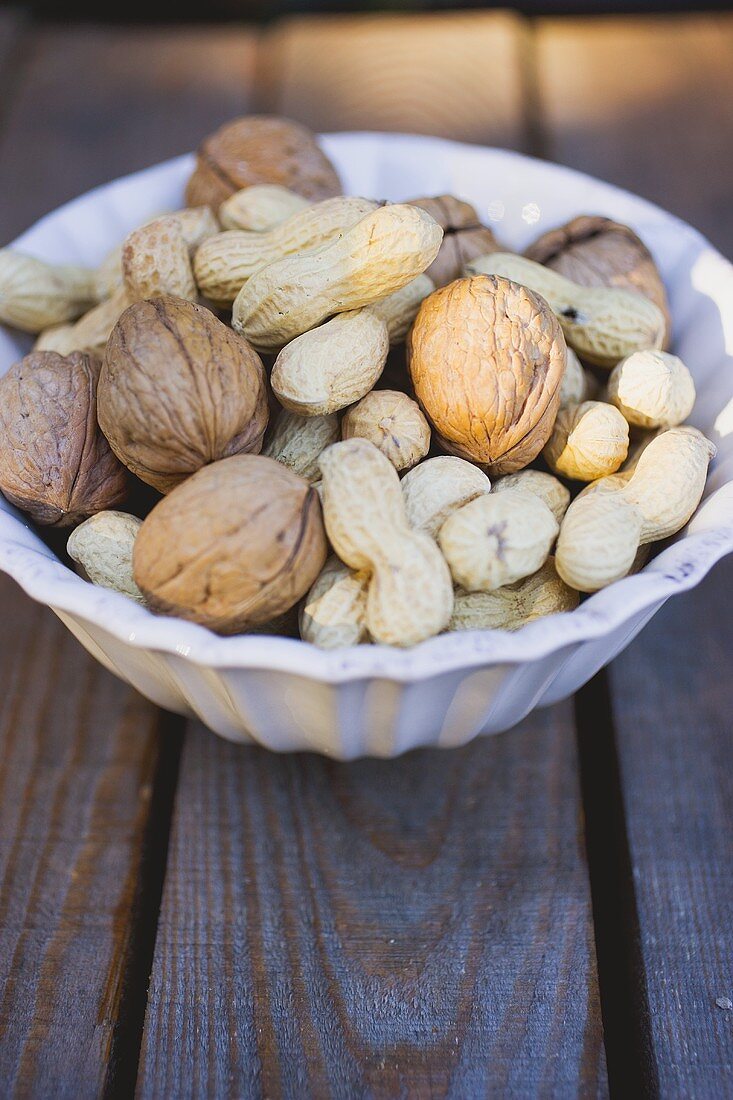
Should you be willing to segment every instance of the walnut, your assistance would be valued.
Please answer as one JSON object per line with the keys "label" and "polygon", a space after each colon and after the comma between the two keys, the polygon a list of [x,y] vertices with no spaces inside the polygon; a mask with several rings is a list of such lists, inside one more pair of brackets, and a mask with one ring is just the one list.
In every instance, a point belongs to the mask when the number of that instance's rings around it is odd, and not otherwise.
{"label": "walnut", "polygon": [[28,513],[38,524],[69,527],[102,510],[113,508],[125,499],[127,488],[127,474],[112,452],[97,423],[97,389],[99,361],[88,353],[76,352],[66,357],[52,351],[35,351],[11,367],[0,381],[0,489],[11,503]]}
{"label": "walnut", "polygon": [[236,455],[201,469],[161,501],[144,521],[135,541],[133,564],[135,580],[152,610],[189,619],[224,634],[236,633],[266,622],[290,609],[310,589],[325,561],[327,547],[318,495],[309,483],[274,460],[260,455]]}
{"label": "walnut", "polygon": [[527,257],[555,270],[577,283],[588,286],[614,286],[637,291],[652,301],[663,311],[666,324],[665,346],[669,342],[671,322],[665,286],[651,254],[645,244],[630,227],[605,217],[583,215],[543,234],[524,252]]}
{"label": "walnut", "polygon": [[222,458],[245,452],[259,452],[269,416],[264,371],[261,360],[247,342],[218,320],[209,310],[179,298],[162,297],[133,304],[120,316],[107,344],[99,385],[99,423],[118,458],[142,480],[165,493],[201,467]]}
{"label": "walnut", "polygon": [[227,123],[204,140],[198,150],[196,167],[187,185],[186,200],[189,206],[210,205],[216,211],[225,200],[242,188],[257,184],[279,184],[314,201],[342,194],[341,185],[334,167],[318,145],[314,134],[302,124],[277,116],[247,116]]}
{"label": "walnut", "polygon": [[499,276],[478,276],[459,280],[433,293],[422,302],[408,341],[409,368],[417,398],[450,451],[486,466],[493,475],[520,470],[537,456],[552,431],[559,404],[560,386],[566,364],[566,346],[559,323],[547,303],[533,292]]}
{"label": "walnut", "polygon": [[410,204],[426,210],[444,230],[443,244],[437,257],[425,272],[438,288],[462,276],[465,265],[476,257],[499,250],[499,245],[492,231],[481,223],[478,214],[473,206],[451,195],[444,195],[435,197],[410,200]]}

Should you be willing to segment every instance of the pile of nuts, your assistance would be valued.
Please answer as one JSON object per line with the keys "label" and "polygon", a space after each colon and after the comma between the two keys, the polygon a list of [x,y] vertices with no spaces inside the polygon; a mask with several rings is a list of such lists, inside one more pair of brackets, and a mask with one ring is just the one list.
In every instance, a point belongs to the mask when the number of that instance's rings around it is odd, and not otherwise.
{"label": "pile of nuts", "polygon": [[574,609],[581,593],[591,593],[642,567],[649,544],[674,534],[690,519],[701,497],[714,447],[697,429],[683,425],[696,399],[691,373],[668,349],[670,325],[664,286],[649,251],[630,228],[599,217],[582,217],[544,235],[523,256],[505,252],[471,206],[450,195],[392,204],[341,195],[338,175],[308,130],[283,118],[248,117],[225,126],[202,143],[182,211],[160,215],[131,232],[96,270],[49,264],[7,249],[0,251],[0,322],[37,335],[35,348],[0,380],[0,491],[38,524],[73,528],[67,550],[82,576],[164,614],[182,617],[224,634],[253,631],[292,633],[296,617],[302,639],[326,648],[370,642],[406,647],[448,630],[515,629],[541,616]]}

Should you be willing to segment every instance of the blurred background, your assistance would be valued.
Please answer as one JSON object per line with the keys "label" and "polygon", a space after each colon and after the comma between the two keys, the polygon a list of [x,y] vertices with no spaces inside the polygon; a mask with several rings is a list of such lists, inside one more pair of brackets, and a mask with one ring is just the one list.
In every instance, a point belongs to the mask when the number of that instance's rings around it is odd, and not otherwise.
{"label": "blurred background", "polygon": [[[170,0],[111,0],[100,11],[100,5],[89,0],[36,0],[30,7],[38,14],[52,18],[90,18],[110,20],[179,20],[183,15],[187,20],[203,22],[214,19],[235,20],[245,19],[266,20],[292,14],[386,11],[485,10],[507,8],[506,2],[467,2],[463,0],[393,0],[385,3],[378,0],[358,0],[350,3],[345,0],[210,0],[205,4],[185,10],[185,6]],[[519,0],[510,7],[525,14],[550,15],[685,11],[722,10],[732,6],[722,0],[710,0],[703,4],[696,4],[690,0]]]}
{"label": "blurred background", "polygon": [[335,0],[210,0],[192,11],[168,0],[108,0],[103,6],[82,0],[0,3],[0,159],[4,200],[0,207],[0,241],[6,242],[51,207],[98,183],[195,147],[206,133],[234,115],[255,111],[284,113],[318,130],[373,129],[412,131],[516,149],[569,164],[645,195],[693,222],[726,251],[733,252],[733,15],[729,5],[709,0],[706,8],[676,0],[519,0],[513,8],[416,0],[348,5]]}

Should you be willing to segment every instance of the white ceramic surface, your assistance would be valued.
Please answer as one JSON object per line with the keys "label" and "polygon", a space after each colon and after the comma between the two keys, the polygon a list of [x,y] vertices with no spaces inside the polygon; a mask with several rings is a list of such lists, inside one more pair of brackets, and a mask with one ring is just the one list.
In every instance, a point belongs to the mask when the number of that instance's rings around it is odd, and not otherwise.
{"label": "white ceramic surface", "polygon": [[[63,566],[14,509],[0,495],[0,568],[15,578],[30,596],[50,606],[96,659],[158,704],[183,714],[197,714],[212,730],[235,741],[257,742],[279,751],[310,749],[344,759],[360,755],[391,756],[419,745],[458,746],[480,733],[509,729],[535,706],[549,704],[572,693],[626,646],[667,598],[698,583],[718,558],[733,549],[733,268],[695,230],[645,201],[573,171],[502,151],[404,135],[342,134],[323,137],[323,144],[341,172],[346,192],[396,200],[422,194],[456,193],[474,203],[508,248],[522,248],[541,231],[580,213],[603,213],[634,226],[652,250],[668,284],[675,327],[675,348],[694,373],[699,397],[691,419],[719,447],[703,503],[686,530],[638,575],[625,579],[585,601],[577,611],[532,623],[515,634],[487,631],[440,636],[406,652],[372,645],[327,653],[293,639],[256,636],[221,638],[196,625],[153,615],[126,598],[89,585]],[[152,212],[180,205],[192,158],[182,157],[92,191],[41,220],[14,245],[48,260],[94,264],[131,228]],[[0,375],[31,345],[0,330]]]}

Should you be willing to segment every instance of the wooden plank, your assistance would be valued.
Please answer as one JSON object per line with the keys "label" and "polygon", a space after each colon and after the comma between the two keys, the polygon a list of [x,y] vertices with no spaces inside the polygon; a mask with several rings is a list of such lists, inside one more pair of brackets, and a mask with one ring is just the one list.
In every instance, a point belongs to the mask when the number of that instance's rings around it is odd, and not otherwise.
{"label": "wooden plank", "polygon": [[[4,976],[0,1009],[0,1077],[3,1095],[79,1097],[132,1093],[160,895],[177,751],[175,731],[159,736],[159,712],[90,659],[49,611],[33,604],[6,578],[0,578],[0,605],[3,610],[0,651],[0,972]],[[251,38],[246,32],[82,30],[46,30],[27,41],[2,106],[8,109],[0,122],[0,172],[4,182],[0,237],[10,237],[38,215],[101,180],[192,147],[205,130],[246,105]]]}
{"label": "wooden plank", "polygon": [[[416,752],[398,761],[339,765],[310,756],[276,757],[260,750],[232,747],[193,727],[185,742],[138,1080],[139,1095],[375,1095],[605,1095],[607,1087],[588,884],[582,839],[572,710],[567,705],[532,717],[513,733],[454,752]],[[436,48],[434,23],[427,20],[425,44],[413,20],[293,22],[273,35],[259,69],[270,67],[267,89],[258,98],[316,125],[393,125],[429,129],[435,98],[425,109],[426,56],[445,64],[432,86],[446,88],[435,126],[454,136],[521,141],[521,101],[479,119],[477,84],[443,79],[456,60]],[[393,34],[397,45],[376,67],[393,93],[375,106],[383,114],[357,118],[358,100],[341,87],[347,64],[360,65],[359,50],[347,52],[351,30],[363,26],[360,46],[371,61],[380,56],[372,44]],[[408,95],[399,74],[415,56],[424,82]],[[455,26],[503,28],[508,22],[467,18]],[[466,97],[473,98],[473,131],[463,131]],[[515,70],[504,86],[519,96],[520,79]],[[338,101],[338,117],[324,114],[330,96]],[[509,42],[503,62],[517,55],[516,42]],[[311,88],[324,72],[323,96]]]}
{"label": "wooden plank", "polygon": [[133,905],[158,751],[155,710],[87,657],[51,613],[31,603],[6,579],[0,581],[3,641],[0,652],[0,952],[3,983],[0,1004],[0,1073],[4,1095],[97,1096],[105,1080],[123,993],[131,938],[134,934]]}
{"label": "wooden plank", "polygon": [[319,131],[371,129],[425,133],[463,140],[515,146],[522,126],[520,49],[522,40],[519,21],[505,13],[459,13],[435,15],[298,18],[282,22],[266,40],[260,60],[262,105],[301,120]]}
{"label": "wooden plank", "polygon": [[9,240],[47,210],[87,188],[194,148],[203,135],[230,117],[248,110],[257,37],[246,29],[194,27],[184,29],[88,27],[46,30],[36,34],[29,50],[25,78],[12,101],[0,144],[0,156],[13,162],[14,189],[11,202],[0,205],[0,241]]}
{"label": "wooden plank", "polygon": [[733,144],[733,110],[730,75],[733,64],[733,14],[703,17],[638,19],[627,18],[563,21],[540,21],[536,46],[540,120],[544,124],[547,156],[641,193],[693,223],[719,245],[733,251],[733,229],[729,150]]}
{"label": "wooden plank", "polygon": [[611,679],[630,856],[636,891],[652,1046],[660,1093],[664,1097],[705,1097],[724,1094],[733,1072],[733,933],[730,916],[733,899],[733,835],[729,813],[733,800],[733,692],[730,675],[733,652],[733,620],[729,599],[733,586],[733,560],[721,563],[700,589],[670,602],[641,636],[612,667]]}
{"label": "wooden plank", "polygon": [[[638,959],[638,995],[646,1010],[646,1074],[664,1097],[713,1096],[726,1091],[732,1064],[733,936],[729,914],[733,900],[733,852],[729,812],[733,791],[729,763],[733,750],[733,690],[730,673],[733,638],[729,596],[733,583],[733,560],[721,563],[697,590],[670,602],[612,667],[610,676],[616,734],[616,762],[625,810],[625,845],[635,900],[637,941],[630,952]],[[730,198],[733,79],[733,19],[708,17],[684,20],[541,23],[538,41],[540,111],[548,126],[547,148],[574,165],[610,178],[660,201],[708,232],[721,247],[733,253],[733,208]]]}
{"label": "wooden plank", "polygon": [[[579,795],[571,709],[566,706],[532,718],[513,734],[453,753],[423,752],[395,761],[337,765],[312,757],[283,758],[227,745],[194,727],[186,737],[137,1087],[141,1096],[232,1093],[239,1095],[466,1095],[487,1092],[605,1095],[606,1079],[587,875],[579,829]],[[412,19],[292,21],[271,36],[258,67],[268,77],[257,101],[317,126],[392,126],[517,143],[523,138],[517,39],[505,18],[443,17],[425,22],[425,36]],[[477,75],[469,29],[506,78],[491,110]],[[455,49],[472,74],[464,87],[457,77]],[[363,87],[376,61],[375,95]],[[352,96],[345,82],[349,70],[362,94]],[[373,105],[374,113],[359,115],[361,99]]]}
{"label": "wooden plank", "polygon": [[185,745],[151,985],[138,1095],[351,1096],[605,1095],[605,1074],[570,707],[543,712],[508,734],[450,752],[420,751],[394,762],[364,761],[344,766],[312,756],[276,757],[260,750],[229,746],[201,729],[190,730]]}

